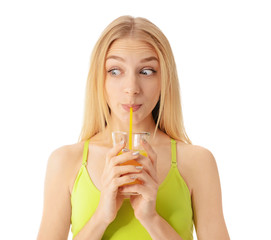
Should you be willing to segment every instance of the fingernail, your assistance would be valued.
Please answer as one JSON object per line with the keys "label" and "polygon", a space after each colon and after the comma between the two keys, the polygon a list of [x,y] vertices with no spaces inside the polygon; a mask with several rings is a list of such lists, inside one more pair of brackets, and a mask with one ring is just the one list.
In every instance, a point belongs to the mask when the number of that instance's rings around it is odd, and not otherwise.
{"label": "fingernail", "polygon": [[130,176],[131,179],[137,179],[137,177],[135,176]]}
{"label": "fingernail", "polygon": [[120,145],[123,145],[124,144],[124,140],[121,140],[120,143]]}
{"label": "fingernail", "polygon": [[143,168],[143,166],[136,166],[135,168],[139,170],[142,170]]}
{"label": "fingernail", "polygon": [[135,151],[137,152],[133,152],[132,155],[135,156],[139,155],[139,151]]}
{"label": "fingernail", "polygon": [[127,152],[130,151],[126,148],[124,148],[120,151],[125,152]]}

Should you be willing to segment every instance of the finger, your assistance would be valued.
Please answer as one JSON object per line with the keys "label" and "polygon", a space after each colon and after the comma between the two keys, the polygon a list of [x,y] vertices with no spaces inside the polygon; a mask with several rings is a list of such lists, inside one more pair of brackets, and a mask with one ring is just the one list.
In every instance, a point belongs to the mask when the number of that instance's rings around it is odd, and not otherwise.
{"label": "finger", "polygon": [[135,180],[137,178],[132,175],[124,175],[126,176],[122,176],[118,178],[114,178],[111,182],[111,183],[113,190],[119,189],[117,188],[122,187],[122,189],[129,184],[133,183]]}
{"label": "finger", "polygon": [[[130,151],[129,152],[125,152],[117,156],[113,157],[110,161],[113,166],[119,165],[122,164],[127,164],[125,163],[129,164],[129,160],[137,160],[139,157],[140,156],[139,151],[134,152]],[[130,165],[133,165],[137,163],[131,162],[130,161]]]}
{"label": "finger", "polygon": [[134,174],[135,177],[141,182],[142,182],[143,185],[148,186],[154,187],[159,184],[158,183],[155,179],[144,170],[142,170],[142,171],[136,174]]}
{"label": "finger", "polygon": [[155,191],[157,194],[158,187],[158,183],[154,182],[152,178],[145,172],[146,173],[141,172],[143,173],[133,174],[129,174],[131,179],[137,179],[139,183],[135,184],[130,184],[122,186],[122,188],[120,191],[125,193],[132,192],[137,192],[140,194],[155,194]]}
{"label": "finger", "polygon": [[110,149],[106,155],[106,162],[108,163],[110,159],[118,154],[125,146],[125,142],[124,141],[116,145],[111,149]]}
{"label": "finger", "polygon": [[142,157],[138,159],[137,162],[141,164],[145,172],[146,172],[152,177],[155,182],[159,181],[157,179],[157,172],[155,167],[152,163],[150,159],[146,157]]}
{"label": "finger", "polygon": [[149,200],[155,200],[156,198],[158,188],[157,187],[143,184],[129,184],[131,185],[126,185],[121,188],[120,192],[123,193],[138,192],[136,193],[141,194],[144,199]]}
{"label": "finger", "polygon": [[143,147],[147,153],[148,156],[154,165],[155,167],[156,165],[157,157],[156,153],[148,142],[143,139],[142,141],[141,139],[141,143]]}
{"label": "finger", "polygon": [[142,166],[124,165],[126,166],[117,166],[113,167],[111,171],[112,173],[112,179],[118,177],[122,176],[123,175],[132,174],[136,174],[142,172],[143,168]]}

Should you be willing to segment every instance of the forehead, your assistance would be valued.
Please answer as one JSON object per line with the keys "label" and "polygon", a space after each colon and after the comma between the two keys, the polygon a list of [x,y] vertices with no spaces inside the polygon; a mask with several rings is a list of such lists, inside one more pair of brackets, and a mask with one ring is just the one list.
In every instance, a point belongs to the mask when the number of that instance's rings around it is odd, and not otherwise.
{"label": "forehead", "polygon": [[134,39],[130,38],[125,38],[123,39],[119,39],[113,42],[113,44],[111,45],[107,54],[107,56],[114,55],[123,55],[129,54],[144,55],[152,55],[158,57],[155,50],[154,49],[151,45],[141,40]]}

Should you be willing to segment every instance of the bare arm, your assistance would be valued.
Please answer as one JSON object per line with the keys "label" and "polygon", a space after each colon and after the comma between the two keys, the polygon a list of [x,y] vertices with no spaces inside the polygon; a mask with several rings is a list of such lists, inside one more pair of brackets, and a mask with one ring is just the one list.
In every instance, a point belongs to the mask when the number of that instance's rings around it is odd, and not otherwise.
{"label": "bare arm", "polygon": [[70,195],[68,186],[68,182],[69,172],[67,167],[65,167],[67,161],[66,157],[67,153],[65,146],[54,151],[49,158],[47,168],[45,181],[44,196],[44,201],[43,214],[41,223],[37,239],[40,240],[45,240],[49,239],[54,240],[67,239],[69,231],[70,225],[70,216],[71,212]]}
{"label": "bare arm", "polygon": [[230,240],[229,236],[224,219],[222,207],[222,203],[221,190],[219,176],[217,167],[216,162],[214,157],[210,151],[204,148],[195,145],[195,153],[192,160],[193,164],[192,176],[191,180],[192,188],[192,200],[194,215],[194,219],[197,236],[199,240]]}
{"label": "bare arm", "polygon": [[86,239],[99,240],[101,239],[105,231],[108,226],[108,223],[106,223],[98,212],[96,211],[91,218],[83,228],[76,236],[74,239],[75,240],[84,240]]}

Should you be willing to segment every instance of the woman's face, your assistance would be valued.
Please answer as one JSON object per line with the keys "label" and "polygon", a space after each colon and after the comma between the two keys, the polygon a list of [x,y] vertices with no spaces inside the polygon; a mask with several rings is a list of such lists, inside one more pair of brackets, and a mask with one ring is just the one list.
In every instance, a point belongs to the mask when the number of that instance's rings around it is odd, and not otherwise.
{"label": "woman's face", "polygon": [[111,110],[111,118],[113,126],[114,127],[125,130],[125,129],[129,128],[130,107],[133,107],[133,123],[134,129],[141,128],[142,131],[144,129],[150,124],[154,123],[151,113],[159,99],[161,87],[160,72],[158,57],[154,49],[148,44],[142,41],[129,38],[115,40],[110,48],[106,57],[106,61],[105,65],[106,71],[106,75],[105,86],[107,102]]}

